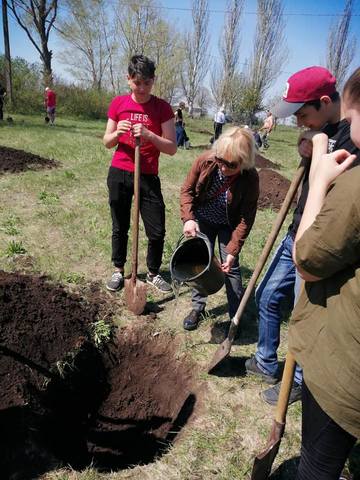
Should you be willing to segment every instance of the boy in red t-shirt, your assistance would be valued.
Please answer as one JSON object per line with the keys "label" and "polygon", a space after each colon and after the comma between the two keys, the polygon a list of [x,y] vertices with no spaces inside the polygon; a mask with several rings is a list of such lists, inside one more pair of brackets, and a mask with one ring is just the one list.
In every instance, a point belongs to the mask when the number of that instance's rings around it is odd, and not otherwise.
{"label": "boy in red t-shirt", "polygon": [[56,100],[56,96],[55,92],[48,87],[46,87],[45,90],[45,97],[44,102],[47,114],[48,118],[49,116],[50,125],[53,126],[55,121]]}
{"label": "boy in red t-shirt", "polygon": [[162,259],[165,231],[165,209],[158,172],[159,153],[176,154],[176,136],[172,108],[167,102],[151,94],[155,76],[155,64],[144,55],[136,55],[131,58],[128,68],[128,84],[132,93],[114,98],[109,107],[107,127],[103,139],[104,145],[108,148],[116,147],[109,170],[107,181],[112,221],[112,260],[116,269],[107,283],[107,290],[114,291],[121,289],[124,283],[124,266],[126,262],[128,235],[133,188],[135,138],[140,137],[141,141],[140,154],[141,152],[140,212],[148,239],[147,260],[148,273],[146,281],[164,293],[172,290],[170,286],[160,275],[159,271]]}

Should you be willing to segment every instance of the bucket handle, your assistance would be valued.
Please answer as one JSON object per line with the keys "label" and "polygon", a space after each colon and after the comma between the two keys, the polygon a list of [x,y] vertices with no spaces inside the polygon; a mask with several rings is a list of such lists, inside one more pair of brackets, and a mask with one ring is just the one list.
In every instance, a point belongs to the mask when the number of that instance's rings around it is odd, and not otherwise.
{"label": "bucket handle", "polygon": [[182,233],[179,239],[175,248],[175,250],[178,248],[184,239],[190,240],[191,238],[195,238],[197,237],[202,238],[205,242],[208,248],[209,252],[213,255],[212,249],[209,238],[208,239],[207,235],[199,231],[197,231],[195,237],[187,237],[183,234]]}

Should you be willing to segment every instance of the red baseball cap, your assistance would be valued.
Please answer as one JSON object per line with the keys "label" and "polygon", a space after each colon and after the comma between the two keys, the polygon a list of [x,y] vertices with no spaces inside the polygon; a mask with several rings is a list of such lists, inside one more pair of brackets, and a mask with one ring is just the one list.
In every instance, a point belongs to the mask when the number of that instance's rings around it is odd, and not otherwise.
{"label": "red baseball cap", "polygon": [[299,71],[291,76],[287,81],[286,88],[282,101],[273,108],[272,112],[276,117],[283,118],[294,114],[307,102],[317,100],[324,96],[330,96],[336,92],[336,79],[326,68],[318,66],[312,66]]}

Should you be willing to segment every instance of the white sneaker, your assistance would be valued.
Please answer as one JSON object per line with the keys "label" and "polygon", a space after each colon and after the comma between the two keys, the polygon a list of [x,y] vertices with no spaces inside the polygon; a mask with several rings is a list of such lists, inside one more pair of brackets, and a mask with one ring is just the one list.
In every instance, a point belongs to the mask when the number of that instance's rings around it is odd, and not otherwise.
{"label": "white sneaker", "polygon": [[153,276],[148,273],[146,279],[147,283],[153,286],[160,291],[164,293],[171,292],[172,288],[170,284],[163,279],[160,274],[158,274]]}

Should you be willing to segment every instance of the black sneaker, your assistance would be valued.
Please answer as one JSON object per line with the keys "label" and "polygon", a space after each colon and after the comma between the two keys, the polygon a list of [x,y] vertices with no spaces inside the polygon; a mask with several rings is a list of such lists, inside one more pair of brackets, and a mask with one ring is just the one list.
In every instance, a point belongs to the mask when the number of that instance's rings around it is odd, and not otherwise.
{"label": "black sneaker", "polygon": [[[276,386],[271,387],[264,391],[260,395],[264,401],[271,405],[276,405],[278,400],[281,385],[281,381],[275,385]],[[301,398],[302,386],[294,381],[290,393],[289,401],[289,405],[302,399]]]}
{"label": "black sneaker", "polygon": [[197,329],[201,319],[204,316],[205,312],[204,310],[200,311],[198,311],[194,309],[192,309],[190,313],[186,316],[183,322],[183,325],[184,329],[189,331]]}
{"label": "black sneaker", "polygon": [[119,271],[115,271],[112,275],[111,279],[107,282],[106,287],[109,291],[117,291],[121,289],[123,287],[124,283],[124,278],[123,273]]}
{"label": "black sneaker", "polygon": [[247,374],[260,376],[266,383],[274,385],[275,384],[279,381],[278,377],[265,373],[260,367],[257,362],[255,356],[251,356],[251,358],[247,359],[245,363],[245,366]]}
{"label": "black sneaker", "polygon": [[146,279],[147,283],[153,286],[158,290],[164,293],[172,292],[172,288],[170,284],[163,279],[160,274],[154,275],[150,275],[148,272]]}

